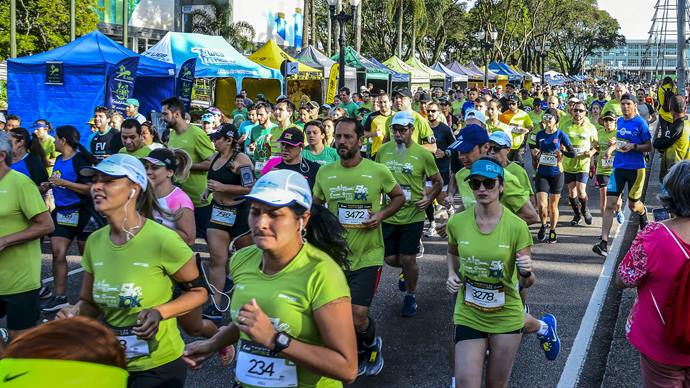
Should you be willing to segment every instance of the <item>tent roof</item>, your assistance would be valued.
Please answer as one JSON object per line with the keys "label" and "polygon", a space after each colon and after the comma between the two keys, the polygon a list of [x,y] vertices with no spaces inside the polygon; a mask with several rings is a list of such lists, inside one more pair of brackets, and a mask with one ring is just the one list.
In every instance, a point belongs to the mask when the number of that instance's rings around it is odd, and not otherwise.
{"label": "tent roof", "polygon": [[520,69],[513,65],[507,65],[510,69],[514,71],[524,77],[525,80],[530,81],[533,79],[533,78],[532,74],[529,73]]}
{"label": "tent roof", "polygon": [[[345,54],[345,63],[349,66],[355,67],[356,69],[365,71],[368,78],[377,79],[387,79],[392,73],[389,69],[380,67],[370,61],[357,52],[354,48],[348,46],[344,48]],[[332,60],[337,61],[339,60],[339,53],[335,53],[331,58]]]}
{"label": "tent roof", "polygon": [[427,66],[414,56],[411,56],[405,63],[428,74],[430,79],[441,79],[445,81],[446,75],[445,73],[435,70]]}
{"label": "tent roof", "polygon": [[447,76],[451,78],[452,82],[464,82],[468,81],[468,76],[465,74],[458,73],[448,68],[439,62],[438,62],[432,66],[432,68],[443,73]]}
{"label": "tent roof", "polygon": [[272,38],[260,48],[248,57],[251,60],[263,66],[270,68],[279,70],[282,63],[285,60],[298,62],[298,73],[295,78],[312,78],[321,79],[323,75],[322,71],[301,63],[289,55],[281,48],[277,44]]}
{"label": "tent roof", "polygon": [[410,82],[410,74],[400,73],[387,67],[376,59],[377,58],[371,57],[370,60],[372,63],[392,73],[391,74],[392,81],[397,82]]}
{"label": "tent roof", "polygon": [[429,79],[429,74],[419,69],[413,67],[404,62],[403,60],[398,57],[394,55],[382,63],[387,67],[397,72],[402,73],[410,74],[412,83],[428,83],[430,78]]}
{"label": "tent roof", "polygon": [[510,81],[522,81],[523,76],[519,74],[513,70],[509,68],[506,64],[493,61],[489,65],[489,69],[498,75],[506,76]]}
{"label": "tent roof", "polygon": [[[497,80],[506,80],[509,78],[506,76],[501,74],[497,74],[489,69],[488,74],[488,79],[496,81]],[[475,64],[471,62],[464,66],[466,67],[477,73],[482,74],[483,79],[484,69],[479,67]]]}
{"label": "tent roof", "polygon": [[233,77],[237,80],[245,78],[270,78],[283,79],[279,72],[265,68],[247,59],[221,37],[192,33],[168,32],[161,40],[141,55],[174,64],[177,69],[187,60],[191,58],[197,58],[195,72],[195,77],[206,78]]}
{"label": "tent roof", "polygon": [[460,64],[456,61],[454,61],[446,66],[453,71],[460,74],[464,74],[468,76],[469,79],[483,79],[483,74],[478,73]]}
{"label": "tent roof", "polygon": [[[126,48],[98,31],[92,31],[67,44],[52,50],[29,56],[11,59],[10,62],[21,65],[44,65],[46,61],[58,61],[68,65],[77,65],[86,67],[113,66],[125,58],[136,57],[140,55]],[[139,62],[137,76],[174,76],[174,65],[141,56]]]}
{"label": "tent roof", "polygon": [[[336,62],[327,57],[327,56],[319,51],[313,46],[309,45],[299,53],[295,57],[299,62],[311,67],[322,70],[325,72],[329,70]],[[356,70],[354,67],[346,66],[345,72],[346,78],[356,78]]]}

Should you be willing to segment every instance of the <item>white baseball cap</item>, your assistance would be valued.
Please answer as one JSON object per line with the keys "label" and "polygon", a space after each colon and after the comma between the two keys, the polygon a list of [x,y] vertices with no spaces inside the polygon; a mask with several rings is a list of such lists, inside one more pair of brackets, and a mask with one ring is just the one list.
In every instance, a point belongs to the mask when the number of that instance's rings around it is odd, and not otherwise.
{"label": "white baseball cap", "polygon": [[127,178],[134,183],[139,185],[144,191],[147,188],[148,180],[145,167],[140,160],[133,156],[125,154],[115,154],[103,160],[95,166],[84,167],[79,172],[82,176],[89,177],[99,173],[115,178]]}
{"label": "white baseball cap", "polygon": [[270,206],[279,207],[289,206],[295,203],[309,210],[312,204],[312,195],[310,187],[305,177],[298,173],[290,170],[275,170],[267,173],[257,180],[250,193],[244,196],[244,198],[255,200]]}
{"label": "white baseball cap", "polygon": [[469,109],[465,114],[464,120],[466,121],[469,119],[474,119],[478,120],[483,124],[487,123],[486,122],[486,116],[480,111],[473,109]]}

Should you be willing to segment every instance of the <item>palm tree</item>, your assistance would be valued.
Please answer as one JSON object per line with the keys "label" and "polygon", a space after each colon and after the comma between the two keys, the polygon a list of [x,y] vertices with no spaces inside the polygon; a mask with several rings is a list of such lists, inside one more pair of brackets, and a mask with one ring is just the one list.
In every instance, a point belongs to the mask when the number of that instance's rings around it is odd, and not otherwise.
{"label": "palm tree", "polygon": [[231,45],[241,52],[248,52],[254,49],[254,45],[253,41],[256,33],[254,27],[250,24],[244,21],[240,21],[235,23],[231,22],[231,11],[228,7],[224,7],[217,3],[212,2],[206,6],[212,8],[198,9],[191,12],[192,22],[192,32],[210,35],[222,36]]}
{"label": "palm tree", "polygon": [[427,18],[426,5],[424,0],[409,0],[412,10],[412,31],[411,42],[410,57],[414,57],[416,52],[418,31],[420,35],[424,35],[427,25]]}

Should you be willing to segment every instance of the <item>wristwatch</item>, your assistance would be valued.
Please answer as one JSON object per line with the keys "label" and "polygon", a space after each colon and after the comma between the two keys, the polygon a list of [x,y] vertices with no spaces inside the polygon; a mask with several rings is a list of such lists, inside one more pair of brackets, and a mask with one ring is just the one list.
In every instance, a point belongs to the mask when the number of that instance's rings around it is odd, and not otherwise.
{"label": "wristwatch", "polygon": [[635,150],[638,148],[638,144],[634,144],[633,146],[633,150],[634,148]]}
{"label": "wristwatch", "polygon": [[280,332],[277,332],[274,338],[274,347],[273,352],[274,354],[278,354],[289,346],[292,340],[291,336],[283,332],[278,331]]}

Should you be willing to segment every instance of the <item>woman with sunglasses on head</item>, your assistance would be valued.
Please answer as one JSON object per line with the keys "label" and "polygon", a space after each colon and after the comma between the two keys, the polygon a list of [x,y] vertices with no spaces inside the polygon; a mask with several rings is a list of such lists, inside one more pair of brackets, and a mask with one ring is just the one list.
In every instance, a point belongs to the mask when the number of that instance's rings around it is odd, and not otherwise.
{"label": "woman with sunglasses on head", "polygon": [[489,352],[485,380],[488,387],[507,386],[513,363],[522,338],[525,316],[518,288],[528,288],[536,281],[532,271],[531,252],[532,240],[527,224],[501,204],[500,200],[504,187],[504,171],[499,162],[491,157],[483,157],[473,164],[467,179],[476,199],[476,204],[452,216],[447,224],[448,244],[447,264],[448,268],[447,288],[452,293],[457,293],[454,315],[455,331],[455,358],[454,373],[457,387],[480,388],[484,377],[484,366],[487,348]]}
{"label": "woman with sunglasses on head", "polygon": [[[217,152],[213,157],[208,172],[208,189],[201,195],[204,200],[213,193],[211,217],[208,225],[207,236],[210,258],[209,281],[216,290],[229,290],[230,286],[226,288],[228,259],[228,249],[232,242],[237,250],[252,244],[247,221],[249,214],[249,205],[241,196],[248,193],[254,183],[253,164],[247,155],[239,151],[237,128],[232,124],[224,124],[220,129],[210,136]],[[216,292],[212,297],[212,303],[204,312],[204,317],[216,321],[222,320],[222,313],[227,307],[221,306],[224,295],[220,292]]]}
{"label": "woman with sunglasses on head", "polygon": [[49,179],[47,171],[48,163],[45,153],[38,139],[33,137],[25,128],[18,127],[9,130],[9,137],[12,148],[12,164],[10,168],[27,176],[39,187],[43,194],[47,189],[40,188],[41,184]]}
{"label": "woman with sunglasses on head", "polygon": [[200,364],[221,348],[239,341],[235,376],[241,387],[343,387],[340,381],[351,382],[357,377],[357,352],[349,290],[343,270],[347,262],[347,243],[344,237],[344,230],[335,216],[322,206],[312,204],[311,190],[305,178],[297,172],[286,170],[270,171],[260,178],[246,197],[251,203],[249,223],[255,245],[242,249],[235,254],[230,264],[230,272],[236,284],[230,311],[232,322],[211,339],[188,344],[184,358],[192,368],[198,368]]}
{"label": "woman with sunglasses on head", "polygon": [[[186,369],[181,358],[184,348],[175,317],[183,315],[204,303],[208,295],[199,274],[193,252],[177,233],[153,220],[153,211],[164,212],[158,204],[154,189],[147,177],[145,168],[139,160],[126,154],[116,154],[105,159],[96,166],[82,169],[80,174],[93,178],[91,194],[96,210],[106,216],[108,224],[91,235],[87,241],[82,261],[84,269],[79,303],[63,308],[56,317],[63,318],[80,315],[96,318],[103,315],[104,323],[112,328],[125,348],[129,376],[128,387],[161,387],[171,388],[184,386]],[[175,282],[186,292],[174,299],[172,292]]]}
{"label": "woman with sunglasses on head", "polygon": [[547,241],[546,231],[549,227],[548,242],[553,243],[557,242],[556,228],[559,215],[558,203],[564,184],[564,176],[561,162],[563,155],[573,158],[575,154],[573,147],[567,135],[558,128],[559,118],[557,109],[548,108],[545,112],[541,122],[543,129],[537,133],[536,143],[538,148],[536,154],[538,161],[536,171],[535,182],[541,225],[537,235],[538,241]]}
{"label": "woman with sunglasses on head", "polygon": [[319,121],[308,121],[304,127],[308,145],[301,154],[304,159],[319,163],[321,165],[327,164],[339,160],[339,155],[335,148],[326,145],[326,136],[323,124]]}

